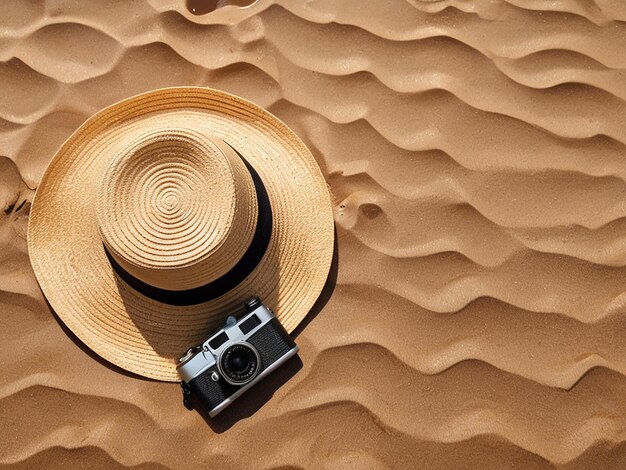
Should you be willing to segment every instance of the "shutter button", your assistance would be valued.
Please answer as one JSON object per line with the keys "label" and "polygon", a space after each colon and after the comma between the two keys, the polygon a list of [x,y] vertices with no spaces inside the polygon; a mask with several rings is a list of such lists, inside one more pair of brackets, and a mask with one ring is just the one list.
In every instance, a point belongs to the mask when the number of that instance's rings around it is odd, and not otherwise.
{"label": "shutter button", "polygon": [[261,305],[261,300],[257,297],[251,297],[244,302],[244,307],[246,311],[246,312],[250,312],[254,310]]}

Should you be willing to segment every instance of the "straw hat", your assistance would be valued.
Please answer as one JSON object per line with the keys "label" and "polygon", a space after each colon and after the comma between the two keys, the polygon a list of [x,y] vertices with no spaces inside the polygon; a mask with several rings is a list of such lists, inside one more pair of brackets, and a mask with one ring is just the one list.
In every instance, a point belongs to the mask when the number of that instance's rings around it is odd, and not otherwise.
{"label": "straw hat", "polygon": [[51,306],[77,337],[106,360],[135,373],[164,381],[176,381],[175,360],[189,347],[199,343],[230,314],[241,313],[242,301],[255,294],[268,304],[288,331],[292,331],[310,310],[325,284],[332,258],[334,230],[330,193],[319,167],[301,140],[275,116],[242,98],[208,88],[186,87],[156,90],[121,101],[93,115],[63,145],[51,161],[39,185],[31,210],[28,237],[29,251],[35,274]]}

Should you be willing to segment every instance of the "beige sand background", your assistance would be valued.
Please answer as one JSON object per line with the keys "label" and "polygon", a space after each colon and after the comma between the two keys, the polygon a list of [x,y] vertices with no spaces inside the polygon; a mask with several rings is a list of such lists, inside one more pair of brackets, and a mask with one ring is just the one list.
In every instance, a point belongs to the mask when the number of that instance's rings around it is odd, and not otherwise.
{"label": "beige sand background", "polygon": [[[0,22],[0,302],[0,463],[7,468],[200,468],[361,468],[626,468],[626,2],[616,0],[336,1],[260,1],[247,8],[228,6],[209,12],[216,5],[180,0],[149,1],[3,0]],[[239,94],[269,109],[294,129],[314,153],[333,190],[338,239],[337,260],[330,285],[316,311],[299,331],[302,366],[289,365],[210,424],[182,407],[178,386],[135,378],[99,361],[62,328],[44,301],[30,267],[25,241],[30,201],[48,161],[62,142],[92,113],[117,100],[160,86],[206,85]]]}

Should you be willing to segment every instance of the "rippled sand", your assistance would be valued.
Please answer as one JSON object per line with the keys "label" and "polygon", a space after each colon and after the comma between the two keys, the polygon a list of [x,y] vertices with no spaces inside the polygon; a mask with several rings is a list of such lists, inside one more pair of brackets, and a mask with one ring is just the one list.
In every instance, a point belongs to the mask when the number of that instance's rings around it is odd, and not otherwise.
{"label": "rippled sand", "polygon": [[[500,1],[259,1],[246,8],[183,0],[135,2],[4,0],[0,24],[0,279],[0,463],[9,468],[138,467],[309,468],[551,468],[626,468],[626,3],[620,0]],[[292,127],[311,149],[328,178],[334,197],[339,249],[330,284],[316,310],[299,330],[302,365],[287,365],[209,425],[198,414],[185,411],[178,386],[135,378],[101,362],[63,329],[43,299],[29,264],[25,241],[30,202],[46,165],[59,145],[92,113],[111,103],[143,91],[169,85],[206,85],[239,94],[270,110]]]}

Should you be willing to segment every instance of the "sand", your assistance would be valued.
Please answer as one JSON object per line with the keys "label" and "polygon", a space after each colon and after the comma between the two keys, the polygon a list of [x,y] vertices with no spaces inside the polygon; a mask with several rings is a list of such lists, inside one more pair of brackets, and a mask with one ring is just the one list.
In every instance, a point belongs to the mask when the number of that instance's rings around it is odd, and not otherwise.
{"label": "sand", "polygon": [[[0,464],[7,468],[210,468],[553,468],[624,468],[626,464],[626,121],[626,3],[619,0],[523,1],[259,1],[245,8],[217,2],[173,0],[138,2],[4,0],[0,32],[0,337]],[[143,91],[170,85],[206,85],[241,95],[270,110],[294,129],[314,153],[333,191],[337,232],[336,258],[330,281],[318,305],[297,331],[301,362],[291,362],[212,422],[183,408],[179,386],[137,378],[105,363],[78,342],[49,309],[33,275],[26,247],[28,212],[38,181],[56,149],[87,117],[108,104]]]}

